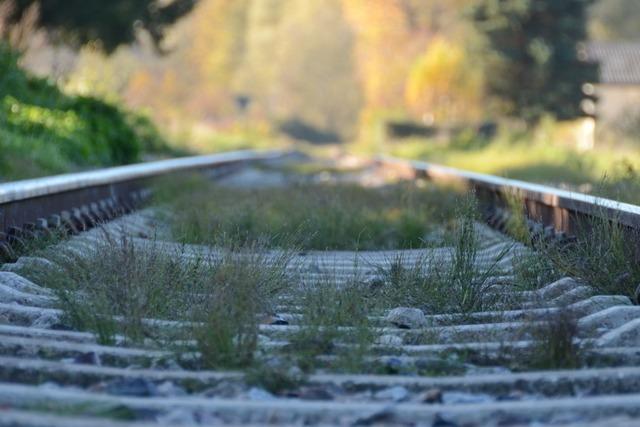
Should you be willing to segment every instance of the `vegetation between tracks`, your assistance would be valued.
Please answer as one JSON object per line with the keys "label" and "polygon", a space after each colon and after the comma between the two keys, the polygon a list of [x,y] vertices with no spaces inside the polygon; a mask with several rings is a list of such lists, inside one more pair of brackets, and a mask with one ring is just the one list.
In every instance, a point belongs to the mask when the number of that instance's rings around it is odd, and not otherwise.
{"label": "vegetation between tracks", "polygon": [[[363,372],[366,357],[369,353],[379,333],[369,318],[373,313],[375,305],[370,288],[359,277],[349,277],[342,284],[336,276],[330,274],[317,280],[303,283],[297,292],[296,299],[301,307],[299,323],[300,328],[291,338],[289,346],[284,352],[306,371],[312,370],[322,365],[344,372]],[[319,357],[333,355],[332,361],[319,361]]]}
{"label": "vegetation between tracks", "polygon": [[155,345],[179,340],[179,344],[170,345],[178,353],[200,351],[201,367],[238,367],[250,364],[257,345],[259,319],[272,312],[275,296],[289,284],[285,272],[290,252],[285,251],[269,258],[259,246],[229,246],[214,253],[204,255],[188,252],[185,248],[169,249],[154,241],[134,240],[126,235],[104,231],[101,239],[92,247],[55,246],[41,251],[37,255],[43,256],[23,265],[19,273],[30,279],[52,289],[64,314],[61,322],[76,329],[94,332],[101,344],[113,344],[120,338],[134,343]]}
{"label": "vegetation between tracks", "polygon": [[272,246],[282,247],[291,242],[292,237],[296,239],[296,245],[303,249],[340,249],[355,250],[412,248],[424,247],[432,233],[442,227],[450,229],[458,197],[451,190],[432,186],[422,187],[413,183],[401,183],[378,189],[370,189],[350,184],[299,184],[288,187],[255,189],[221,187],[196,177],[161,184],[158,202],[170,202],[170,214],[166,216],[174,237],[183,242],[196,243],[216,243],[222,235],[233,240],[265,242]]}
{"label": "vegetation between tracks", "polygon": [[509,201],[510,216],[506,228],[508,233],[517,240],[533,246],[534,251],[516,257],[513,267],[518,285],[530,289],[534,289],[563,275],[573,277],[589,285],[599,294],[621,294],[629,296],[633,301],[637,301],[640,281],[640,231],[624,226],[603,207],[591,217],[577,221],[571,239],[565,241],[546,238],[536,234],[528,227],[526,214],[523,201],[513,197]]}
{"label": "vegetation between tracks", "polygon": [[499,273],[498,265],[511,248],[505,247],[487,261],[481,263],[478,256],[479,240],[476,224],[478,212],[474,196],[470,194],[460,199],[456,211],[456,219],[450,241],[451,246],[439,252],[432,252],[420,257],[411,267],[407,267],[401,258],[393,260],[390,268],[381,270],[384,285],[379,288],[380,296],[396,305],[419,307],[429,313],[460,313],[467,314],[477,311],[491,310],[498,301],[489,290],[491,285],[490,278]]}
{"label": "vegetation between tracks", "polygon": [[[598,259],[606,261],[606,271],[627,272],[629,264],[612,264],[608,256],[616,258],[624,254],[621,229],[612,234],[610,222],[601,226],[598,243],[576,240],[590,258],[579,264],[571,246],[549,246],[538,252],[524,252],[513,258],[516,286],[499,292],[491,278],[500,274],[508,248],[494,250],[491,259],[482,259],[477,227],[478,208],[470,195],[457,201],[457,207],[445,223],[450,231],[439,239],[449,247],[435,248],[432,257],[421,258],[411,267],[398,258],[387,268],[379,269],[377,277],[327,277],[311,280],[296,289],[286,266],[299,238],[289,236],[289,241],[281,240],[279,255],[267,251],[261,242],[268,241],[269,235],[245,233],[249,229],[235,223],[238,233],[227,233],[210,254],[196,253],[185,246],[168,251],[162,242],[105,234],[90,251],[67,240],[64,251],[57,247],[40,249],[38,253],[52,262],[35,262],[22,273],[36,282],[52,287],[65,314],[64,323],[76,329],[94,331],[101,343],[113,344],[122,339],[139,345],[172,349],[185,367],[242,369],[247,371],[247,380],[277,393],[295,386],[304,380],[304,373],[322,369],[341,372],[404,373],[436,374],[466,371],[463,362],[475,359],[477,355],[462,353],[453,359],[437,356],[423,366],[393,366],[375,354],[396,354],[398,345],[442,343],[436,327],[450,324],[446,318],[425,324],[416,334],[381,337],[380,322],[388,309],[399,306],[419,308],[429,315],[452,313],[451,324],[474,323],[473,313],[493,310],[498,320],[502,311],[512,306],[508,293],[524,289],[537,289],[557,274],[569,268],[583,268],[577,278],[594,280],[596,272],[590,271]],[[532,344],[524,357],[526,364],[510,361],[515,369],[574,368],[584,363],[582,347],[575,344],[577,331],[574,319],[560,316],[544,322],[522,322],[523,333]],[[266,348],[258,344],[271,341],[274,337],[261,335],[260,323],[266,323],[275,310],[276,297],[284,292],[301,308],[286,339]],[[607,293],[620,293],[619,281],[608,288]],[[572,262],[567,266],[560,265],[556,257],[561,255]],[[516,217],[512,222],[517,230],[524,230]],[[632,275],[622,279],[633,281]]]}

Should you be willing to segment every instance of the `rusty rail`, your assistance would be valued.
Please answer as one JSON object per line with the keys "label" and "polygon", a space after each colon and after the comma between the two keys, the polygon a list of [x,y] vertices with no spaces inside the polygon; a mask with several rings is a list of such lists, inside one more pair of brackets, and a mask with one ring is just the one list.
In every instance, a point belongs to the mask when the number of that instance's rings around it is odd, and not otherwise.
{"label": "rusty rail", "polygon": [[102,221],[108,220],[130,211],[150,195],[150,183],[152,179],[162,175],[187,171],[204,171],[212,175],[223,174],[248,162],[272,159],[284,154],[278,151],[259,152],[247,150],[209,155],[188,157],[115,167],[92,171],[25,180],[0,184],[0,256],[11,257],[13,247],[24,243],[25,239],[37,236],[62,227],[69,232],[82,231]]}
{"label": "rusty rail", "polygon": [[[13,246],[23,244],[24,240],[60,228],[72,233],[81,231],[130,211],[150,196],[150,180],[159,176],[184,171],[204,171],[213,176],[226,173],[249,162],[277,158],[287,154],[279,151],[260,152],[247,150],[210,155],[187,157],[21,181],[0,184],[0,257],[10,257]],[[382,167],[395,169],[415,178],[420,177],[443,183],[458,183],[474,189],[491,223],[499,228],[504,225],[508,217],[507,200],[514,195],[523,201],[526,213],[530,219],[543,227],[542,232],[553,235],[573,235],[584,218],[603,217],[640,231],[640,207],[599,197],[516,180],[467,171],[420,161],[411,161],[388,157],[379,157],[376,161]]]}
{"label": "rusty rail", "polygon": [[389,157],[380,157],[376,160],[380,166],[397,168],[411,174],[417,178],[422,177],[436,182],[461,184],[473,189],[487,212],[490,221],[499,223],[505,221],[508,214],[506,209],[508,197],[515,196],[524,203],[525,212],[530,219],[544,226],[546,234],[557,233],[572,235],[585,224],[584,220],[596,217],[614,221],[636,230],[640,230],[640,206],[633,205],[577,192],[559,189],[548,186],[467,171],[420,161],[411,161]]}

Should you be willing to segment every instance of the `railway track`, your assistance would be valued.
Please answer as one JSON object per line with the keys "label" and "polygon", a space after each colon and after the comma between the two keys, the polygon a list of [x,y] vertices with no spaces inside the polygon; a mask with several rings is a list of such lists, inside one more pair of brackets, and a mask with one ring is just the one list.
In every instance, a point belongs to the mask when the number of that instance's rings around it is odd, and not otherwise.
{"label": "railway track", "polygon": [[[218,257],[218,248],[204,245],[182,245],[168,240],[153,211],[141,205],[149,194],[147,181],[157,176],[192,169],[202,170],[224,185],[259,186],[271,182],[269,172],[254,165],[297,161],[277,153],[240,153],[121,168],[73,176],[0,185],[4,256],[7,260],[0,272],[0,426],[146,426],[201,425],[384,425],[431,426],[582,425],[635,426],[640,418],[640,308],[624,295],[599,295],[594,286],[566,276],[530,290],[514,289],[513,260],[532,250],[484,224],[473,225],[479,243],[473,267],[488,273],[483,293],[497,297],[492,308],[439,314],[389,304],[367,317],[376,338],[363,355],[349,340],[334,345],[358,356],[362,372],[347,373],[336,368],[336,355],[329,351],[315,355],[316,367],[305,375],[281,356],[292,349],[299,332],[309,326],[298,287],[322,287],[327,276],[341,291],[356,283],[374,288],[393,269],[410,269],[419,263],[448,265],[456,261],[451,247],[376,251],[306,251],[293,254],[285,265],[291,288],[280,293],[272,313],[259,322],[258,349],[262,357],[277,371],[301,379],[275,392],[249,381],[243,371],[195,369],[188,359],[177,357],[170,344],[132,343],[121,338],[103,344],[94,333],[67,328],[58,296],[44,284],[28,280],[21,274],[31,267],[55,262],[20,252],[30,239],[63,227],[72,237],[54,244],[57,252],[89,253],[110,235],[126,235],[134,248],[145,248],[154,234],[156,248],[183,261]],[[385,179],[386,175],[460,181],[475,188],[490,223],[499,228],[507,221],[506,196],[519,191],[531,217],[530,227],[551,239],[568,239],[580,217],[605,214],[631,228],[639,227],[640,208],[544,187],[423,164],[382,159],[367,164],[350,178]],[[542,350],[539,326],[562,327],[554,322],[562,313],[570,313],[576,329],[572,343],[580,348],[584,363],[574,369],[536,369],[526,363]],[[185,322],[147,319],[152,327],[180,329]],[[278,262],[280,250],[268,250],[261,255],[266,264]],[[343,324],[340,331],[357,330],[357,325]]]}

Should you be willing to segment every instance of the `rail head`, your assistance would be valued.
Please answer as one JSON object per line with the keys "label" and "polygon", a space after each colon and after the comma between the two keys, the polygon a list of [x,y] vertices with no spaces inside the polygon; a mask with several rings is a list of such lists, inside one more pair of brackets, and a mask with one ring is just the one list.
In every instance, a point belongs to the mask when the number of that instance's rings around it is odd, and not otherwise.
{"label": "rail head", "polygon": [[15,259],[14,247],[24,246],[27,240],[49,233],[52,228],[65,230],[70,233],[82,231],[130,211],[151,194],[151,178],[178,172],[207,170],[219,175],[231,169],[249,162],[275,159],[287,155],[284,151],[261,151],[245,150],[208,155],[179,158],[47,177],[0,184],[0,259]]}
{"label": "rail head", "polygon": [[640,229],[640,206],[630,204],[578,192],[560,189],[549,186],[468,171],[421,161],[414,161],[384,156],[378,158],[379,164],[403,168],[410,168],[413,172],[424,176],[428,179],[440,182],[459,182],[483,192],[491,193],[503,198],[512,195],[522,198],[529,208],[538,212],[544,210],[554,213],[544,221],[561,231],[570,231],[575,225],[576,218],[585,217],[603,217],[635,229]]}
{"label": "rail head", "polygon": [[0,205],[21,200],[52,195],[64,192],[117,183],[153,177],[175,172],[211,168],[226,164],[258,160],[267,160],[283,155],[282,151],[265,151],[243,150],[209,155],[195,156],[113,167],[92,171],[65,174],[47,177],[24,180],[0,184]]}

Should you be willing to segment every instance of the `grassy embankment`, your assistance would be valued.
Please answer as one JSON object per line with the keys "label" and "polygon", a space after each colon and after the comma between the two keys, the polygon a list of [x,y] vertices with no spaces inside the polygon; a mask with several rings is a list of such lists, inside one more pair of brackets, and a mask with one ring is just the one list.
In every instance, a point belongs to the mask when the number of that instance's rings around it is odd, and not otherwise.
{"label": "grassy embankment", "polygon": [[6,46],[0,45],[0,181],[5,181],[40,176],[89,168],[130,163],[140,161],[144,153],[174,154],[149,120],[145,117],[118,106],[93,97],[67,95],[55,85],[45,79],[34,77],[20,67],[18,63],[19,57]]}

